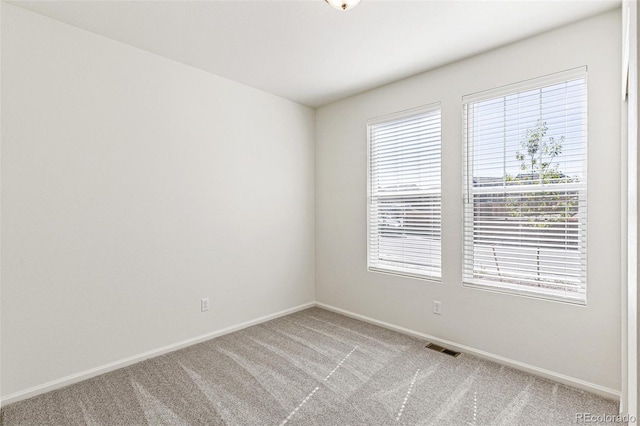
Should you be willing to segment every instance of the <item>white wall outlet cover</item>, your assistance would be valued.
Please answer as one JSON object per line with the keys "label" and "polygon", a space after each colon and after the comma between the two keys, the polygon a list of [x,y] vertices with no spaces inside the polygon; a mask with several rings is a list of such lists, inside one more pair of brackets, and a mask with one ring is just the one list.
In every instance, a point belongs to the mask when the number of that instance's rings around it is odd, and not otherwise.
{"label": "white wall outlet cover", "polygon": [[209,298],[203,298],[205,299],[201,299],[201,310],[202,312],[210,310],[209,309]]}

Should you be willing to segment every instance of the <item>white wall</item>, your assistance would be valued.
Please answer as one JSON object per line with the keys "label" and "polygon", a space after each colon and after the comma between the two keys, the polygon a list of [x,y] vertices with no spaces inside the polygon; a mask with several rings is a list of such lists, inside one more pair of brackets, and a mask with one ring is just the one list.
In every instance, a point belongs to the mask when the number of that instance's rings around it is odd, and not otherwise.
{"label": "white wall", "polygon": [[[3,396],[160,347],[313,301],[314,259],[314,111],[303,106],[3,3],[2,30],[2,332],[2,392]],[[200,313],[200,298],[211,297],[211,311]]]}
{"label": "white wall", "polygon": [[[620,223],[621,213],[620,168],[620,11],[616,10],[578,23],[320,108],[316,117],[316,300],[341,309],[464,345],[595,385],[614,394],[621,388],[620,365],[621,330],[620,305]],[[588,130],[589,134],[588,193],[588,303],[585,307],[461,287],[462,237],[462,185],[461,96],[575,67],[588,65]],[[440,283],[366,272],[366,119],[438,101],[442,103],[442,180],[443,276]],[[442,301],[443,316],[431,314],[433,299]]]}

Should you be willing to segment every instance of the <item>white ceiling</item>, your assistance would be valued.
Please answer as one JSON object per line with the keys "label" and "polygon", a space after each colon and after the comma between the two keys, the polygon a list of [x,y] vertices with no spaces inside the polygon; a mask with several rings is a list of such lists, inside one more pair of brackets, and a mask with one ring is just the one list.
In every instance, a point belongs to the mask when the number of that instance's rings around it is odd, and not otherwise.
{"label": "white ceiling", "polygon": [[324,105],[345,97],[540,33],[620,6],[620,0],[490,1],[435,0],[431,1],[363,0],[355,9],[345,12],[334,10],[322,0],[195,1],[18,1],[13,4],[73,25],[312,107]]}

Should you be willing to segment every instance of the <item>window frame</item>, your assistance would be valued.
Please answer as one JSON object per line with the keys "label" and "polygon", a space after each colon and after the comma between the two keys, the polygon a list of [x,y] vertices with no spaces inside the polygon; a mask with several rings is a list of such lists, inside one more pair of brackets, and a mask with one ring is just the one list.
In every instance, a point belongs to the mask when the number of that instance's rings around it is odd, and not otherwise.
{"label": "window frame", "polygon": [[[587,240],[588,218],[587,214],[588,192],[588,147],[589,143],[588,130],[588,83],[587,66],[580,67],[516,83],[463,96],[462,101],[462,170],[463,174],[462,217],[462,283],[464,287],[567,303],[586,306],[588,285],[588,247]],[[576,192],[578,197],[583,196],[585,201],[578,203],[579,215],[584,217],[577,228],[579,257],[584,259],[581,268],[581,281],[575,295],[570,295],[566,292],[528,285],[522,282],[518,284],[482,279],[474,279],[475,269],[474,253],[475,243],[474,195],[483,191],[474,191],[473,150],[473,121],[470,117],[469,107],[476,103],[538,89],[584,78],[583,89],[584,101],[584,121],[581,125],[584,129],[582,168],[584,176],[583,187]],[[572,187],[571,183],[555,183],[545,188],[551,188]],[[517,189],[504,190],[504,194],[517,193]],[[469,236],[469,224],[471,224],[471,231]]]}
{"label": "window frame", "polygon": [[[367,190],[366,221],[367,253],[367,271],[372,272],[436,282],[441,282],[442,276],[442,165],[442,111],[440,101],[384,115],[367,120],[367,161],[366,174]],[[372,227],[371,223],[372,217],[372,152],[371,127],[379,124],[392,122],[407,117],[423,113],[428,114],[436,111],[439,116],[438,121],[439,149],[439,184],[437,190],[421,191],[439,195],[439,225],[438,230],[439,236],[439,252],[438,267],[420,268],[409,268],[395,266],[372,264]]]}

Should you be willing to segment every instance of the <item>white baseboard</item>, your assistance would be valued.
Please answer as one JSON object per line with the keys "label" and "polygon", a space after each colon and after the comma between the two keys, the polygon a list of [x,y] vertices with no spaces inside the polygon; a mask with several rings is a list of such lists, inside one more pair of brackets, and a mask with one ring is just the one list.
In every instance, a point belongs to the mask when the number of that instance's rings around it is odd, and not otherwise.
{"label": "white baseboard", "polygon": [[455,350],[473,355],[503,365],[560,383],[596,394],[605,398],[619,401],[621,396],[621,392],[616,390],[585,381],[521,362],[446,340],[368,317],[329,305],[322,303],[316,302],[315,306],[334,312],[411,336],[429,341]]}
{"label": "white baseboard", "polygon": [[283,316],[315,306],[376,325],[414,337],[436,343],[466,353],[564,384],[596,394],[609,399],[619,400],[621,395],[619,391],[527,364],[426,334],[371,318],[329,305],[317,302],[311,302],[278,312],[199,336],[159,348],[74,374],[10,394],[0,399],[0,403],[2,406],[70,385],[121,368],[207,340],[227,334]]}
{"label": "white baseboard", "polygon": [[305,304],[278,312],[202,335],[162,347],[110,363],[74,374],[4,396],[0,400],[1,406],[29,398],[98,376],[117,369],[121,368],[167,353],[201,342],[224,335],[292,313],[315,306],[315,302],[310,302]]}

